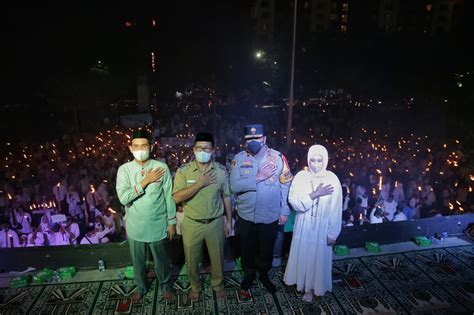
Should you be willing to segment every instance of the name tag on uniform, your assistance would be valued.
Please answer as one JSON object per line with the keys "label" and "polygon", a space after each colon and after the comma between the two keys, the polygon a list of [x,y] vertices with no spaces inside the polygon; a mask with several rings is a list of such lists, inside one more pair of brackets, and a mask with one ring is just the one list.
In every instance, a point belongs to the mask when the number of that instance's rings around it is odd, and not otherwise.
{"label": "name tag on uniform", "polygon": [[190,184],[197,182],[195,181],[197,180],[187,180],[187,183]]}

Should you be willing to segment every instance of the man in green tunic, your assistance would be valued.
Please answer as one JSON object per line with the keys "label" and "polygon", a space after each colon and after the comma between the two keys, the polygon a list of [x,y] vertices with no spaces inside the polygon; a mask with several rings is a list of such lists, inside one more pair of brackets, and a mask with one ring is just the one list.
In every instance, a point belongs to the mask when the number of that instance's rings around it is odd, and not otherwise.
{"label": "man in green tunic", "polygon": [[176,231],[176,207],[172,197],[172,178],[168,166],[164,163],[148,158],[152,148],[149,135],[144,129],[133,132],[132,142],[129,148],[135,159],[120,166],[117,173],[116,188],[120,202],[125,206],[125,223],[133,265],[134,277],[137,286],[137,290],[132,297],[133,301],[139,301],[148,290],[146,279],[146,247],[150,249],[154,260],[156,276],[165,299],[172,299],[170,280],[170,259],[165,249],[167,238],[172,239]]}
{"label": "man in green tunic", "polygon": [[[222,165],[211,160],[214,144],[213,136],[209,133],[197,133],[193,150],[195,156],[195,160],[182,165],[177,171],[174,182],[173,195],[175,202],[184,204],[183,245],[187,264],[189,280],[191,284],[190,300],[194,301],[198,300],[201,285],[199,279],[199,263],[202,259],[203,243],[206,243],[211,264],[211,284],[218,298],[224,299],[223,268],[223,259],[224,235],[229,236],[232,229],[232,219],[231,196],[226,168]],[[224,227],[224,208],[227,221]]]}

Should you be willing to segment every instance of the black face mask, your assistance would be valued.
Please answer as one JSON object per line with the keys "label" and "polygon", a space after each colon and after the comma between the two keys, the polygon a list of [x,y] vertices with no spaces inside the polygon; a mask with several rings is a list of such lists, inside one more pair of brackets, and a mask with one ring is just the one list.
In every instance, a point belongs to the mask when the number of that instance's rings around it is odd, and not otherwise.
{"label": "black face mask", "polygon": [[248,141],[246,145],[248,150],[254,155],[258,154],[259,150],[260,151],[264,144],[263,142],[255,141],[257,140]]}

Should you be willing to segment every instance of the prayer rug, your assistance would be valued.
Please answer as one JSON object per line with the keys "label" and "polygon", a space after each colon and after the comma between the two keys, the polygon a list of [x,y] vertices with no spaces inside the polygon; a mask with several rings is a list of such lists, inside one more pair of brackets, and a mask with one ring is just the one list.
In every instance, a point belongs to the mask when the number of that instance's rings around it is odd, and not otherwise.
{"label": "prayer rug", "polygon": [[273,268],[268,275],[278,290],[275,294],[270,294],[257,279],[249,290],[244,291],[240,290],[240,282],[243,277],[243,272],[239,270],[225,273],[225,299],[218,299],[211,286],[210,274],[201,274],[201,293],[197,302],[192,302],[188,297],[190,285],[186,275],[178,275],[173,278],[173,299],[165,302],[155,280],[146,295],[137,303],[131,302],[131,297],[137,288],[132,280],[117,280],[68,283],[54,283],[14,289],[0,289],[0,315],[9,314],[218,314],[449,314],[470,313],[474,312],[474,246],[461,246],[461,247],[430,249],[402,253],[344,259],[333,261],[333,291],[315,299],[310,304],[301,300],[302,293],[297,291],[295,286],[286,286],[283,281],[285,266]]}

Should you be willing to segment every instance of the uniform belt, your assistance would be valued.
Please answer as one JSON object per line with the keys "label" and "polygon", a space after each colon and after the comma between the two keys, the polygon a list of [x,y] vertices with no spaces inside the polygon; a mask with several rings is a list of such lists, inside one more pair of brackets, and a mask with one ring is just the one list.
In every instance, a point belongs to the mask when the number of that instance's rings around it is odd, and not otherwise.
{"label": "uniform belt", "polygon": [[208,219],[195,219],[188,217],[189,219],[202,224],[208,224],[217,219],[221,217],[222,217],[222,215],[220,216]]}

